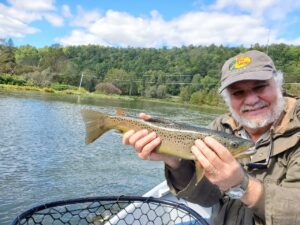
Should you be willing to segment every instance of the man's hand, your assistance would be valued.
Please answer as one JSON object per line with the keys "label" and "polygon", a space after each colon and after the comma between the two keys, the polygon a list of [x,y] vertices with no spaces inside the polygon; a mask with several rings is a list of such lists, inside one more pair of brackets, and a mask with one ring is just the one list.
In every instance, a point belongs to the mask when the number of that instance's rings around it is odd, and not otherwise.
{"label": "man's hand", "polygon": [[242,182],[244,176],[244,172],[240,164],[224,146],[211,137],[205,137],[204,141],[200,140],[196,140],[195,144],[192,148],[192,152],[203,167],[205,172],[205,176],[210,180],[210,182],[218,186],[221,191],[226,191]]}
{"label": "man's hand", "polygon": [[[135,130],[130,130],[123,135],[123,139],[122,140],[123,144],[132,145],[135,149],[139,158],[143,160],[164,161],[166,164],[175,169],[179,166],[179,158],[162,154],[161,154],[154,152],[154,150],[161,142],[161,140],[154,131],[149,133],[149,131],[145,129],[144,130],[134,131]],[[152,117],[150,115],[143,113],[139,113],[139,117],[144,120],[148,120]]]}
{"label": "man's hand", "polygon": [[[242,182],[244,174],[244,172],[240,164],[224,146],[211,137],[206,137],[204,141],[200,140],[196,140],[195,144],[192,148],[192,152],[203,167],[205,171],[205,175],[210,182],[218,186],[221,191],[226,191]],[[259,200],[263,194],[264,189],[262,183],[258,180],[250,176],[249,181],[248,187],[245,194],[240,200],[249,207],[253,207]]]}

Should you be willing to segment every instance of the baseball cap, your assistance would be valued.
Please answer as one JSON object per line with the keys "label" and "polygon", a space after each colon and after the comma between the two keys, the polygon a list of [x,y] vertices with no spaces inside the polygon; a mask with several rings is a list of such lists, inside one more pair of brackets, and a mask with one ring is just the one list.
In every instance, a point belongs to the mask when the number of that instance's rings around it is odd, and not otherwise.
{"label": "baseball cap", "polygon": [[270,57],[264,53],[256,50],[252,50],[244,53],[241,53],[227,60],[222,67],[221,86],[219,89],[219,92],[222,92],[225,88],[234,83],[239,81],[246,80],[266,80],[271,79],[273,75],[276,71],[275,65]]}

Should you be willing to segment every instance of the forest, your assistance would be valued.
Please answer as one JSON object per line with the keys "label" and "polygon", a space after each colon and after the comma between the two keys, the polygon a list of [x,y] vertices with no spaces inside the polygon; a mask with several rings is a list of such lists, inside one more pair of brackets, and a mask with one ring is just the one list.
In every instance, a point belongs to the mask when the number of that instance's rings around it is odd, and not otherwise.
{"label": "forest", "polygon": [[107,47],[96,45],[70,46],[65,47],[57,44],[40,48],[28,45],[15,47],[12,39],[0,39],[0,84],[9,84],[23,86],[30,86],[60,90],[71,88],[77,88],[80,83],[84,89],[90,92],[134,96],[141,96],[149,98],[165,98],[176,95],[181,101],[196,104],[204,103],[217,106],[220,100],[218,93],[219,81],[221,68],[225,60],[241,52],[251,49],[255,49],[266,52],[273,59],[277,69],[284,73],[285,89],[292,94],[299,95],[300,71],[300,46],[295,46],[283,44],[274,44],[267,46],[256,44],[247,48],[242,46],[234,47],[212,45],[208,46],[188,46],[168,48],[135,48],[129,47],[125,48]]}

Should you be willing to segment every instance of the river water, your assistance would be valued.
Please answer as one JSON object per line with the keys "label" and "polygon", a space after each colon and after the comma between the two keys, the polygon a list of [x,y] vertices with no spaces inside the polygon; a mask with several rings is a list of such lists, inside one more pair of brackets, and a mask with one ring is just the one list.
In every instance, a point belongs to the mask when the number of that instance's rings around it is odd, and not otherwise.
{"label": "river water", "polygon": [[141,111],[157,116],[198,125],[206,125],[216,117],[219,112],[206,110],[198,108],[180,107],[172,105],[138,101],[110,100],[106,99],[84,98],[76,96],[63,96],[45,93],[23,92],[9,92],[0,90],[0,225],[7,225],[20,213],[34,206],[53,201],[72,198],[92,196],[121,195],[141,195],[164,180],[162,163],[138,160],[132,147],[122,145],[120,134],[113,131],[109,131],[93,143],[86,146],[84,142],[85,134],[84,125],[79,111],[84,108],[89,108],[113,114],[117,108],[123,108],[130,115],[136,116]]}

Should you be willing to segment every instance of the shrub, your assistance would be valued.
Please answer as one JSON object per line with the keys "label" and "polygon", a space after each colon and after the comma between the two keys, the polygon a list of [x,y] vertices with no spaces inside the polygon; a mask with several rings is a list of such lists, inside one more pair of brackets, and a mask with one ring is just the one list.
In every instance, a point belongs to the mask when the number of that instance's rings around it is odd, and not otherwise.
{"label": "shrub", "polygon": [[96,92],[108,94],[120,94],[118,95],[122,94],[122,91],[117,87],[115,85],[111,83],[99,83],[98,85],[97,83],[95,90],[96,88]]}
{"label": "shrub", "polygon": [[150,98],[156,98],[157,96],[156,90],[156,86],[152,86],[148,87],[145,91],[145,97]]}
{"label": "shrub", "polygon": [[55,93],[54,89],[50,88],[43,88],[43,91],[49,93]]}
{"label": "shrub", "polygon": [[157,88],[156,93],[156,97],[159,98],[164,98],[166,95],[166,86],[164,85],[159,85]]}
{"label": "shrub", "polygon": [[0,74],[0,83],[3,84],[17,85],[21,86],[25,86],[26,84],[26,80],[25,80],[20,77],[14,75],[4,74]]}
{"label": "shrub", "polygon": [[202,90],[195,92],[191,95],[190,102],[192,104],[203,105],[201,104],[214,105],[218,105],[221,101],[221,99],[219,95],[218,94],[217,90],[213,89],[209,91]]}

